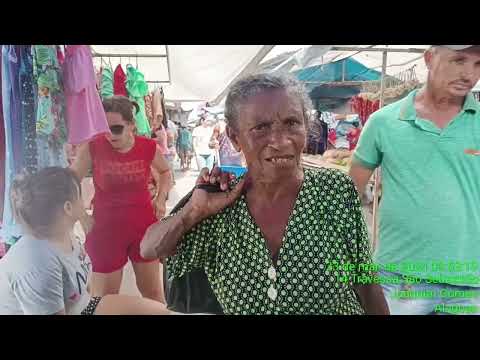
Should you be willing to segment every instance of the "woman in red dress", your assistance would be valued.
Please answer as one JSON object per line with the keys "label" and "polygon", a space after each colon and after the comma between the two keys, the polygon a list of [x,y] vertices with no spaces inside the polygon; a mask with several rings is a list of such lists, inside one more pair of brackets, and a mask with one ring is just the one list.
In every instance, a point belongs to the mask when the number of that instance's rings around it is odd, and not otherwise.
{"label": "woman in red dress", "polygon": [[[168,164],[153,140],[135,135],[134,109],[138,110],[138,106],[122,95],[103,100],[103,104],[111,134],[99,137],[87,144],[83,144],[78,150],[77,157],[71,167],[81,181],[92,168],[95,193],[93,203],[93,219],[86,214],[82,222],[92,224],[87,235],[86,248],[93,266],[92,291],[94,296],[101,296],[119,293],[124,267],[130,258],[136,277],[136,284],[142,296],[158,301],[165,302],[159,261],[146,261],[140,256],[139,245],[147,228],[165,215],[166,209],[166,198],[171,186],[171,176]],[[157,184],[157,194],[153,205],[148,188],[148,183],[151,173],[151,167],[160,175]]]}

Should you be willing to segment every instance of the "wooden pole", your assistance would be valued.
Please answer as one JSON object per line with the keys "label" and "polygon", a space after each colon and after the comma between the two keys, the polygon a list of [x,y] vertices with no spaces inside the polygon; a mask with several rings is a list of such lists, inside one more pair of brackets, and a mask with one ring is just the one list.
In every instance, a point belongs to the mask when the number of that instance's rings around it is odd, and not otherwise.
{"label": "wooden pole", "polygon": [[[377,240],[378,214],[379,193],[380,185],[380,170],[381,169],[377,168],[374,173],[374,189],[373,212],[372,237],[372,245],[374,251],[377,245],[378,239]],[[379,107],[382,108],[384,104],[385,79],[386,75],[387,59],[387,51],[383,51],[382,66],[381,85],[380,96],[380,102]]]}

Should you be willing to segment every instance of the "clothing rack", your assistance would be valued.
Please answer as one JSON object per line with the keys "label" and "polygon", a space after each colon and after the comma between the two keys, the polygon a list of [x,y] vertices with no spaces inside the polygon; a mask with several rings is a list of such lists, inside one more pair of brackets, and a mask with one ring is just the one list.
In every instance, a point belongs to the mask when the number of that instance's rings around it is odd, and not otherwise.
{"label": "clothing rack", "polygon": [[[120,64],[121,62],[121,58],[129,58],[127,59],[135,58],[136,62],[136,67],[138,70],[138,58],[166,58],[167,62],[168,80],[156,81],[145,81],[148,83],[160,83],[171,84],[170,65],[169,53],[168,46],[166,46],[166,54],[146,54],[112,53],[97,53],[91,46],[92,58],[96,58],[100,57],[103,64],[103,58],[108,58],[110,62],[110,58],[120,58]],[[110,64],[111,67],[111,61]]]}

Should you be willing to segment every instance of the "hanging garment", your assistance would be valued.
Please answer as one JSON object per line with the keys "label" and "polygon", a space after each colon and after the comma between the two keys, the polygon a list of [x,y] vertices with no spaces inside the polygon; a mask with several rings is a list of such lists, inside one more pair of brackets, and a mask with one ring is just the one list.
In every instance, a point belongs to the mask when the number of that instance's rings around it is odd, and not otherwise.
{"label": "hanging garment", "polygon": [[164,116],[163,101],[163,94],[160,88],[157,88],[152,94],[152,109],[153,123],[153,127],[156,128],[160,125],[159,124],[163,123]]}
{"label": "hanging garment", "polygon": [[23,132],[24,146],[23,150],[25,167],[28,173],[34,173],[37,169],[37,155],[36,136],[35,91],[33,75],[33,59],[31,49],[31,45],[19,45],[20,61],[19,82],[20,90],[21,112],[21,120],[23,127]]}
{"label": "hanging garment", "polygon": [[62,90],[59,79],[59,66],[57,56],[57,51],[55,45],[34,45],[33,49],[34,53],[34,74],[36,79],[38,90],[38,108],[36,120],[37,125],[36,130],[38,134],[50,135],[54,132],[56,123],[60,122],[54,118],[59,115],[54,111],[54,102],[53,98],[55,94]]}
{"label": "hanging garment", "polygon": [[127,81],[126,85],[128,93],[131,99],[138,103],[139,109],[138,113],[135,115],[137,130],[137,134],[142,136],[151,137],[151,130],[145,111],[145,103],[144,98],[148,93],[148,85],[146,82],[142,73],[134,67],[128,64],[127,69]]}
{"label": "hanging garment", "polygon": [[66,52],[66,57],[63,69],[66,104],[66,110],[68,130],[68,143],[75,145],[88,141],[101,134],[109,133],[109,129],[106,118],[100,98],[96,90],[96,83],[93,64],[89,46],[85,45],[72,45],[67,47]]}
{"label": "hanging garment", "polygon": [[156,128],[153,123],[153,115],[152,102],[153,98],[152,94],[148,94],[148,95],[144,97],[145,105],[145,110],[147,118],[149,122],[150,128],[151,128],[153,132]]}
{"label": "hanging garment", "polygon": [[37,156],[37,164],[39,168],[49,166],[66,166],[66,161],[63,146],[67,138],[67,134],[65,120],[64,98],[62,82],[62,76],[58,60],[58,49],[53,45],[35,45],[32,47],[33,55],[33,71],[35,80],[34,88],[36,84],[38,94],[36,106],[36,134]]}
{"label": "hanging garment", "polygon": [[[19,98],[14,99],[14,94],[13,85],[19,83],[15,80],[18,79],[18,63],[14,45],[2,45],[2,101],[5,135],[5,182],[3,208],[3,219],[1,233],[0,235],[8,245],[13,245],[21,235],[20,228],[15,223],[11,207],[9,194],[10,188],[14,178],[17,174],[15,171],[15,159],[19,157],[15,152],[16,148],[13,144],[18,143],[17,137],[21,136],[21,128],[18,128],[18,124],[22,122],[18,120],[19,113],[17,111],[20,104]],[[13,123],[14,119],[17,119],[17,123]]]}
{"label": "hanging garment", "polygon": [[64,53],[63,52],[61,48],[57,45],[56,49],[57,51],[57,60],[60,66],[62,66],[65,59]]}
{"label": "hanging garment", "polygon": [[96,77],[96,89],[100,96],[101,96],[101,92],[102,78],[103,67],[100,67],[99,69],[95,71]]}
{"label": "hanging garment", "polygon": [[353,111],[359,115],[362,126],[364,126],[371,114],[379,109],[380,102],[377,100],[372,101],[367,98],[362,97],[360,94],[351,99],[351,107]]}
{"label": "hanging garment", "polygon": [[63,146],[56,141],[53,137],[41,134],[37,134],[36,142],[37,148],[37,163],[39,169],[52,166],[66,167],[68,164],[65,152]]}
{"label": "hanging garment", "polygon": [[[5,150],[6,152],[5,145],[5,129],[3,115],[3,108],[2,87],[0,86],[0,228],[3,217],[3,209],[5,189]],[[0,53],[0,84],[2,83],[2,57]],[[0,241],[1,244],[1,238]]]}
{"label": "hanging garment", "polygon": [[20,46],[10,45],[8,54],[9,66],[9,86],[11,93],[10,103],[11,111],[11,117],[10,122],[12,130],[12,139],[13,151],[14,169],[16,175],[24,169],[23,138],[23,124],[21,120],[21,109],[20,88],[20,84],[18,80],[20,70],[19,47]]}
{"label": "hanging garment", "polygon": [[119,63],[114,72],[114,81],[113,85],[114,91],[114,95],[118,95],[128,97],[127,89],[126,88],[126,84],[125,84],[127,79],[126,75],[122,68],[121,63],[120,65]]}
{"label": "hanging garment", "polygon": [[102,99],[110,98],[114,95],[113,80],[113,72],[111,66],[108,66],[102,69],[101,94]]}
{"label": "hanging garment", "polygon": [[3,243],[1,236],[0,238],[0,259],[5,256],[6,252],[6,250],[4,242]]}

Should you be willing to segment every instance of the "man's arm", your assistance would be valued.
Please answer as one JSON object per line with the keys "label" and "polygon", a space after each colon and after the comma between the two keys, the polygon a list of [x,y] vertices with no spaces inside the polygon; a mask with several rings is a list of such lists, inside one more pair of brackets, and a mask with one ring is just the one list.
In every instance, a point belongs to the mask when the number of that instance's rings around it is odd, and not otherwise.
{"label": "man's arm", "polygon": [[374,284],[367,284],[363,285],[354,285],[354,290],[358,296],[363,309],[365,310],[366,315],[390,315],[389,309],[382,290],[381,286]]}
{"label": "man's arm", "polygon": [[363,194],[364,195],[367,185],[374,171],[374,169],[367,168],[363,166],[358,162],[354,160],[350,169],[349,174],[351,178],[352,178],[357,190],[362,198]]}

